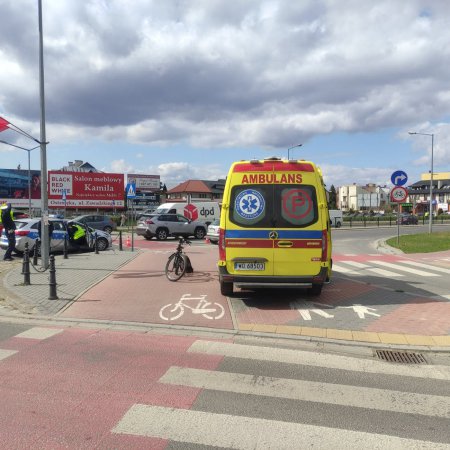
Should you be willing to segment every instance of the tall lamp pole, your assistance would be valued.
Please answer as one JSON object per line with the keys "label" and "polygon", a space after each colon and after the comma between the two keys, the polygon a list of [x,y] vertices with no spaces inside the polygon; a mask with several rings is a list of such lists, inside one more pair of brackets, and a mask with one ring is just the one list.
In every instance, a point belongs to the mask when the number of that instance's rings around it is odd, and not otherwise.
{"label": "tall lamp pole", "polygon": [[433,150],[434,144],[434,134],[430,133],[414,132],[409,132],[410,135],[419,135],[430,136],[431,138],[431,161],[430,182],[430,189],[429,210],[429,232],[431,235],[432,231],[432,215],[433,217],[432,209],[433,203],[432,199],[433,181],[433,158],[434,148]]}
{"label": "tall lamp pole", "polygon": [[298,144],[293,146],[289,148],[288,149],[288,160],[290,160],[290,150],[297,147],[301,147],[302,145],[303,144]]}
{"label": "tall lamp pole", "polygon": [[49,263],[50,238],[48,234],[48,202],[47,179],[46,133],[45,122],[45,106],[44,83],[44,67],[43,44],[42,8],[42,1],[38,0],[38,16],[39,38],[39,74],[40,96],[40,110],[41,114],[40,121],[40,136],[41,158],[41,209],[42,213],[41,226],[42,233],[41,234],[41,255],[42,267],[47,268]]}
{"label": "tall lamp pole", "polygon": [[0,143],[6,144],[16,148],[21,149],[28,152],[28,195],[29,217],[31,217],[31,209],[32,211],[31,202],[31,174],[30,159],[30,155],[31,151],[36,149],[40,147],[40,145],[34,147],[30,149],[25,148],[14,144],[9,143],[3,140],[0,140]]}

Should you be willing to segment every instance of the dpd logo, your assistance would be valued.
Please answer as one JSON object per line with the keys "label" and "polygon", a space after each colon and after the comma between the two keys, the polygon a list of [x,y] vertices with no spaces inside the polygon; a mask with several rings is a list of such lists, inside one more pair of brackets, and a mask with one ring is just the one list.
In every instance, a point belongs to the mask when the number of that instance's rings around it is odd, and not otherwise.
{"label": "dpd logo", "polygon": [[195,205],[191,204],[187,204],[184,208],[184,216],[189,219],[192,220],[197,220],[199,216],[197,207]]}

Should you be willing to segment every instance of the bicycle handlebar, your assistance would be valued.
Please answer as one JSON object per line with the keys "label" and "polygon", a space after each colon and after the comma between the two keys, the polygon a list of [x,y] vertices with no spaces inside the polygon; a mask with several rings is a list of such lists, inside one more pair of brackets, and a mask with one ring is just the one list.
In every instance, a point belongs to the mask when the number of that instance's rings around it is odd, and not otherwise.
{"label": "bicycle handlebar", "polygon": [[189,245],[191,244],[191,240],[190,242],[187,238],[181,237],[179,239],[179,243],[180,245],[184,243]]}

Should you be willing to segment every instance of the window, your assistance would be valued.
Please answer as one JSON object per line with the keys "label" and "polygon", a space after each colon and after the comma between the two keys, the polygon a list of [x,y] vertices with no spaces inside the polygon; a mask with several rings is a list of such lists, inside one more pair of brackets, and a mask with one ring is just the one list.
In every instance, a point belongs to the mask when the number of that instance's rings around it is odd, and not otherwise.
{"label": "window", "polygon": [[298,228],[307,227],[318,220],[318,214],[316,192],[314,186],[294,184],[296,185],[255,185],[235,186],[232,191],[230,206],[230,220],[241,227],[282,228]]}

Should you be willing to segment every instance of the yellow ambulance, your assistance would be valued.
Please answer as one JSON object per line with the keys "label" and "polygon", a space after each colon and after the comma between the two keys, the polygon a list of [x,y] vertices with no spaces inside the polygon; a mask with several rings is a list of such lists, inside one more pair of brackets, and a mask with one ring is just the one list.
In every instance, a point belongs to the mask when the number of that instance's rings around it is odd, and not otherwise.
{"label": "yellow ambulance", "polygon": [[220,287],[222,295],[232,295],[234,286],[245,289],[272,287],[281,288],[307,288],[310,295],[320,295],[324,283],[330,280],[332,267],[330,222],[326,194],[320,169],[312,162],[301,160],[287,160],[274,157],[262,160],[241,161],[233,163],[227,176],[223,199],[219,235],[219,259],[218,263]]}

